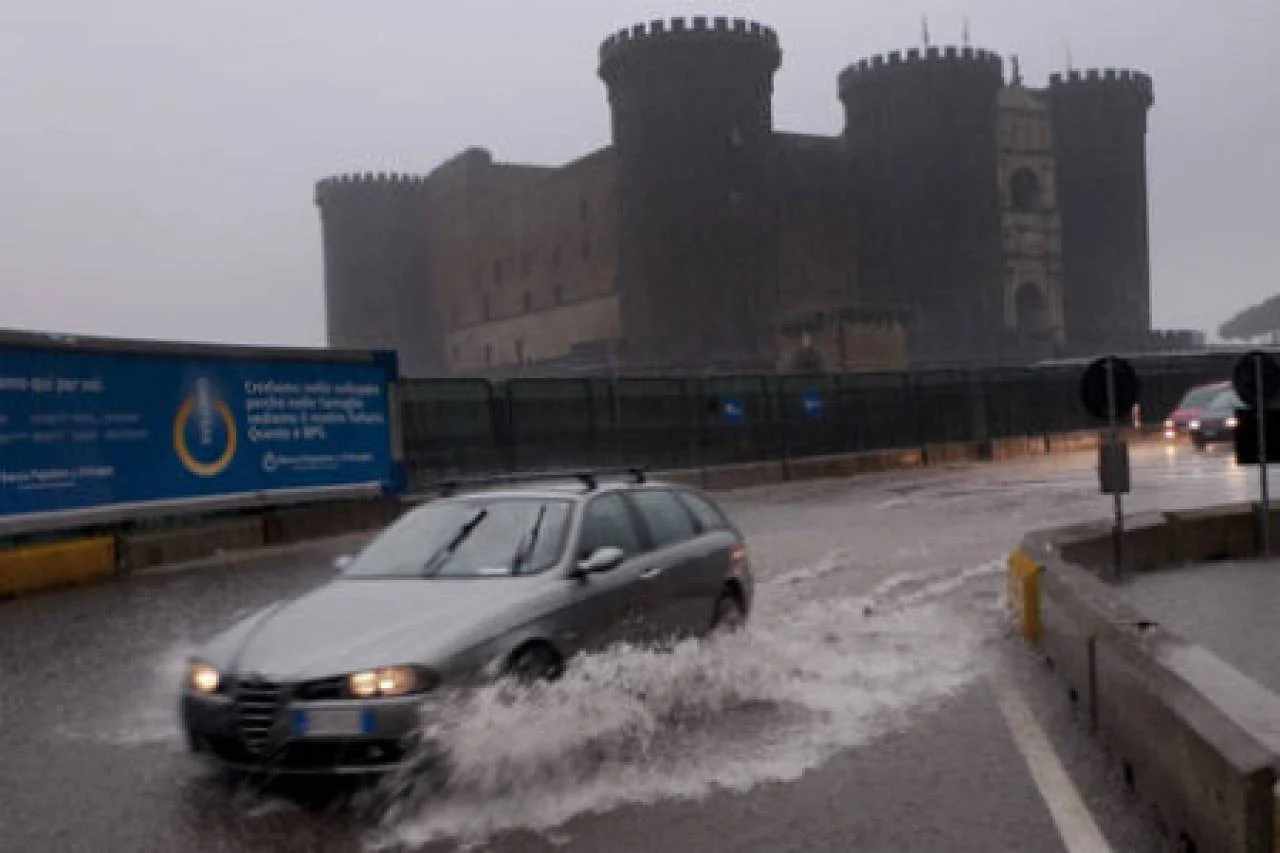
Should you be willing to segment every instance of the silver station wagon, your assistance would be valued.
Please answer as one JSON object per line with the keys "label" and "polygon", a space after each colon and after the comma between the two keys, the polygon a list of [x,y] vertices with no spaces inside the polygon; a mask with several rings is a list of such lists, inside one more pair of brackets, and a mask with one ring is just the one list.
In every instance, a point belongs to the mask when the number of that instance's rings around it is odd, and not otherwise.
{"label": "silver station wagon", "polygon": [[557,677],[573,655],[619,642],[654,644],[741,625],[751,607],[752,581],[742,535],[706,495],[686,487],[646,482],[641,470],[607,480],[598,472],[452,493],[407,512],[343,565],[337,578],[295,599],[265,608],[217,636],[190,660],[182,688],[179,713],[191,748],[237,768],[278,772],[370,772],[392,768],[405,757],[433,691],[484,684],[506,676],[527,680]]}

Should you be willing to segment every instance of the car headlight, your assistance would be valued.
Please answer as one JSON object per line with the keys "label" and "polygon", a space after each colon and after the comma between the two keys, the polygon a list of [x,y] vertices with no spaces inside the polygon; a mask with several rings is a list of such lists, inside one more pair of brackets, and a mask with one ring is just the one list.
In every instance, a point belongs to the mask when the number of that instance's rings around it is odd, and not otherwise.
{"label": "car headlight", "polygon": [[221,676],[216,668],[202,661],[193,661],[189,664],[186,682],[188,687],[195,692],[205,694],[213,694],[217,692],[221,683]]}
{"label": "car headlight", "polygon": [[1189,430],[1194,431],[1199,430],[1201,426],[1201,422],[1198,420],[1191,420],[1188,424]]}
{"label": "car headlight", "polygon": [[412,666],[392,666],[356,672],[349,675],[347,681],[349,694],[357,698],[363,698],[400,696],[430,690],[435,684],[435,678],[427,671]]}
{"label": "car headlight", "polygon": [[1167,431],[1175,429],[1176,425],[1173,419],[1169,418],[1164,421],[1164,429]]}
{"label": "car headlight", "polygon": [[1235,429],[1238,425],[1238,421],[1237,417],[1233,416],[1229,416],[1224,422],[1226,429]]}

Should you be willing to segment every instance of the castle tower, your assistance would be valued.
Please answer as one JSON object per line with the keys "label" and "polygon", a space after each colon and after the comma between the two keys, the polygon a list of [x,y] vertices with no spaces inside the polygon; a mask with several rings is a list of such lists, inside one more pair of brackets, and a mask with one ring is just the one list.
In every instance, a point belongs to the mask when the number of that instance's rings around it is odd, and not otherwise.
{"label": "castle tower", "polygon": [[845,142],[850,155],[860,226],[860,286],[869,298],[902,303],[909,312],[908,358],[917,363],[960,361],[993,357],[998,354],[1004,303],[997,160],[997,98],[1003,84],[1001,57],[992,52],[965,47],[929,47],[862,59],[839,75],[839,93],[846,112]]}
{"label": "castle tower", "polygon": [[1139,347],[1150,329],[1150,284],[1145,154],[1147,112],[1154,102],[1151,77],[1131,70],[1090,69],[1051,76],[1049,89],[1062,226],[1065,331],[1068,347],[1081,352]]}
{"label": "castle tower", "polygon": [[599,73],[606,86],[612,113],[612,135],[618,161],[621,243],[618,279],[627,360],[636,365],[667,364],[699,368],[714,361],[740,367],[769,362],[767,320],[776,299],[777,261],[776,205],[766,177],[772,161],[772,78],[782,55],[772,29],[740,19],[694,17],[640,24],[607,37],[601,46]]}
{"label": "castle tower", "polygon": [[398,348],[402,370],[411,376],[445,372],[444,328],[428,278],[427,255],[427,183],[419,176],[365,173],[327,178],[316,183],[315,200],[321,215],[328,345],[339,348]]}

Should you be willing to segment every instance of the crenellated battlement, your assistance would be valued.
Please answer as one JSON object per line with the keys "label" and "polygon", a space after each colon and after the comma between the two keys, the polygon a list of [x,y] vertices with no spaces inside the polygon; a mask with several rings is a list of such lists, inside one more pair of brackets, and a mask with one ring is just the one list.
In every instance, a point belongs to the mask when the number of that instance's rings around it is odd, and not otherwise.
{"label": "crenellated battlement", "polygon": [[1071,69],[1066,74],[1054,73],[1049,76],[1049,90],[1067,91],[1076,90],[1105,91],[1127,91],[1137,95],[1150,107],[1154,102],[1152,78],[1147,74],[1133,69],[1101,68],[1089,68],[1087,69]]}
{"label": "crenellated battlement", "polygon": [[906,71],[923,67],[944,66],[950,70],[971,69],[982,73],[1003,76],[1003,58],[996,52],[969,46],[934,46],[923,49],[913,48],[902,51],[892,51],[863,58],[845,68],[838,77],[840,90],[860,82],[879,79]]}
{"label": "crenellated battlement", "polygon": [[361,173],[346,173],[322,179],[315,184],[315,200],[318,205],[328,200],[359,193],[363,194],[374,192],[417,192],[426,188],[427,178],[421,175],[392,172],[365,172]]}
{"label": "crenellated battlement", "polygon": [[772,28],[743,18],[731,18],[724,16],[693,16],[688,18],[676,17],[666,20],[659,19],[620,30],[606,37],[600,45],[599,56],[602,71],[637,47],[670,44],[757,44],[775,57],[780,57],[778,36]]}

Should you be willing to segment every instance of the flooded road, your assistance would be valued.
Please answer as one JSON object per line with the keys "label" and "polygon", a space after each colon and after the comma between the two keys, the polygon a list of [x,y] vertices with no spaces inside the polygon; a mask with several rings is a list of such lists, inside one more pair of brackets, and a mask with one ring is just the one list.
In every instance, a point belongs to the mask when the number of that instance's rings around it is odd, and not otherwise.
{"label": "flooded road", "polygon": [[[1003,607],[1003,558],[1027,529],[1109,516],[1110,500],[1098,494],[1091,453],[743,489],[718,496],[747,536],[758,584],[756,610],[745,634],[658,652],[624,647],[574,662],[561,682],[518,692],[501,686],[434,702],[424,724],[450,757],[447,781],[427,769],[398,774],[379,785],[267,784],[228,777],[187,754],[175,721],[176,688],[190,649],[244,613],[328,580],[331,560],[351,547],[350,539],[219,567],[145,576],[0,604],[0,837],[17,849],[346,850],[350,849],[639,850],[1066,850],[1047,793],[1034,775],[1006,696],[1026,704],[1109,843],[1117,850],[1163,850],[1164,842],[1135,806],[1097,745],[1084,736],[1062,691],[1009,630]],[[1132,512],[1249,499],[1254,479],[1225,455],[1135,447]]]}

